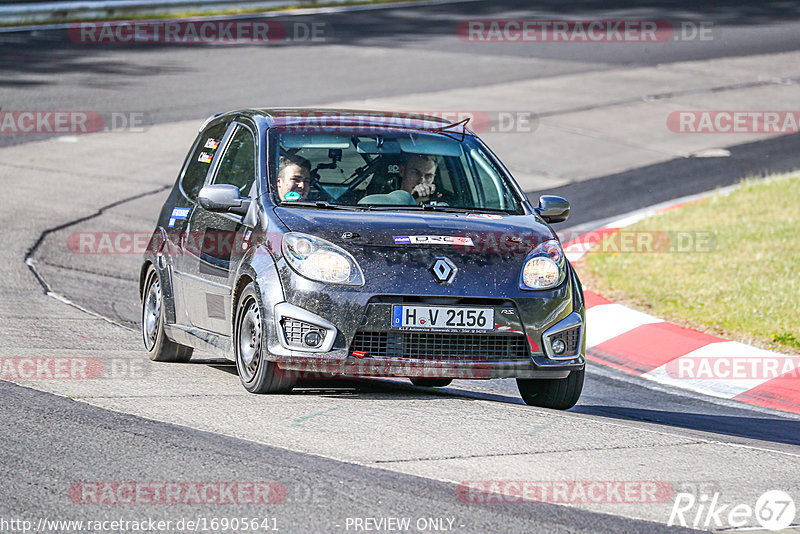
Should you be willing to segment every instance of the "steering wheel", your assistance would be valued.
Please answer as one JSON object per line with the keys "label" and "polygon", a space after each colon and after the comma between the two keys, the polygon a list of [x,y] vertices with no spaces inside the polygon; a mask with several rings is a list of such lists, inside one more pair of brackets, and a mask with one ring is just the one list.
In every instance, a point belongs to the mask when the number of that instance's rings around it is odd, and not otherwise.
{"label": "steering wheel", "polygon": [[318,167],[316,167],[310,172],[311,188],[315,188],[324,198],[317,199],[319,200],[334,203],[336,199],[329,193],[323,188],[319,180]]}

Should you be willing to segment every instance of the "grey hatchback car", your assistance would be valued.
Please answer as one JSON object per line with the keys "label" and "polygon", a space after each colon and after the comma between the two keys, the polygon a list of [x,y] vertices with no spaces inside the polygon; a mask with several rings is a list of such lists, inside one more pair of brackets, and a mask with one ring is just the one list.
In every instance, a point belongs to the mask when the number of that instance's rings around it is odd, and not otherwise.
{"label": "grey hatchback car", "polygon": [[542,195],[534,208],[501,162],[465,125],[430,116],[345,110],[281,109],[248,109],[213,116],[203,124],[162,209],[141,266],[142,338],[152,361],[188,361],[194,349],[210,351],[234,361],[243,386],[252,393],[288,393],[302,377],[311,375],[408,377],[416,386],[446,386],[454,379],[514,378],[526,404],[561,409],[573,407],[582,392],[585,366],[585,310],[581,285],[550,225],[567,219],[570,204],[560,197]]}

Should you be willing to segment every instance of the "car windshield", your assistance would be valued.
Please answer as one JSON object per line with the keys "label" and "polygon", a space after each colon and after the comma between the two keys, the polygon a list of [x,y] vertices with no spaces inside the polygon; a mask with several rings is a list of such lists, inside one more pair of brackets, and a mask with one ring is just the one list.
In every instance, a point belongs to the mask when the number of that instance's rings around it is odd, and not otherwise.
{"label": "car windshield", "polygon": [[466,135],[463,140],[446,135],[430,133],[380,132],[356,132],[284,131],[278,134],[278,148],[271,175],[273,188],[281,205],[311,205],[322,208],[393,210],[404,209],[440,209],[446,211],[494,211],[521,213],[520,203],[513,191],[509,179],[496,165],[493,159],[472,136]]}

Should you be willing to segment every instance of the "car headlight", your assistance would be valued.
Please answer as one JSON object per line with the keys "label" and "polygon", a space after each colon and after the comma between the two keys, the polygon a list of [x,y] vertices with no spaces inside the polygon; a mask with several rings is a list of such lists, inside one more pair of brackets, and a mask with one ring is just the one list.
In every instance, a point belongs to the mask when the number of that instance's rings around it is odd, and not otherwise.
{"label": "car headlight", "polygon": [[524,263],[520,277],[520,288],[525,289],[549,289],[560,285],[566,277],[566,259],[560,244],[557,240],[549,240],[538,244],[528,255]]}
{"label": "car headlight", "polygon": [[282,246],[283,256],[292,268],[304,277],[314,280],[327,283],[353,285],[364,285],[363,273],[354,258],[345,250],[330,242],[311,235],[294,232],[284,234]]}

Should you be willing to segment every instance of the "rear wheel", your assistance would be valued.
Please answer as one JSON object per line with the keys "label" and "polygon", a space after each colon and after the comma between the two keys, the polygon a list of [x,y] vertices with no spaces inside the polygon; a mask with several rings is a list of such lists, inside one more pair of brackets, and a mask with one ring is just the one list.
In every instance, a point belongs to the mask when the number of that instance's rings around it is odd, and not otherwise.
{"label": "rear wheel", "polygon": [[287,371],[280,369],[275,362],[268,361],[265,357],[265,343],[262,319],[262,308],[254,285],[251,281],[242,292],[238,301],[235,321],[233,342],[237,369],[241,381],[247,391],[254,393],[283,393],[291,391],[297,381],[294,377],[289,378]]}
{"label": "rear wheel", "polygon": [[146,275],[142,301],[142,328],[143,340],[150,359],[154,361],[165,362],[186,362],[190,360],[194,348],[178,344],[168,339],[164,331],[164,309],[162,289],[159,277],[155,269],[151,264]]}
{"label": "rear wheel", "polygon": [[518,388],[522,398],[527,405],[563,410],[573,407],[577,402],[581,394],[584,382],[585,369],[574,370],[564,379],[517,379]]}
{"label": "rear wheel", "polygon": [[427,387],[444,387],[449,385],[453,380],[449,378],[410,378],[411,382],[416,386]]}

